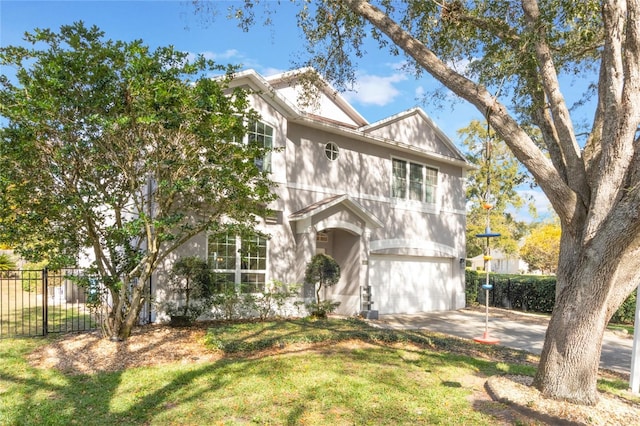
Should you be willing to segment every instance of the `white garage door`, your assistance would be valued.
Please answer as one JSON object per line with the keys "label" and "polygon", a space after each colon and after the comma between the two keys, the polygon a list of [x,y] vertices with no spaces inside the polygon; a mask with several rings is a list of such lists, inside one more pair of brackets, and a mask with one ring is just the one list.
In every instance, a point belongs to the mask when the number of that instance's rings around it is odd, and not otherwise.
{"label": "white garage door", "polygon": [[453,295],[452,280],[452,260],[448,258],[421,258],[401,256],[371,256],[370,261],[370,281],[372,288],[373,309],[377,309],[380,314],[425,312],[451,309]]}

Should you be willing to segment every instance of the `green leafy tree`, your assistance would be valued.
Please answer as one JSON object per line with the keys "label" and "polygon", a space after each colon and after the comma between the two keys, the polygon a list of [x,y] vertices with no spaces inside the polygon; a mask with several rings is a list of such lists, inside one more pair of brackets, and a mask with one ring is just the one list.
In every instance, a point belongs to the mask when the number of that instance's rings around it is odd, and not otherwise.
{"label": "green leafy tree", "polygon": [[[11,245],[28,260],[48,259],[52,267],[75,263],[78,254],[87,247],[95,261],[92,269],[110,293],[102,326],[107,336],[126,340],[139,317],[151,274],[170,253],[201,231],[220,231],[221,218],[232,226],[252,228],[256,215],[264,215],[264,206],[273,199],[269,177],[255,166],[254,160],[267,154],[262,147],[233,142],[246,134],[246,122],[255,118],[244,91],[227,89],[233,70],[201,58],[189,62],[187,55],[167,46],[152,51],[140,41],[126,42],[107,40],[98,28],[77,23],[61,27],[59,32],[38,29],[24,36],[31,47],[8,46],[0,49],[0,65],[17,70],[13,76],[0,76],[0,114],[7,123],[0,131],[0,240]],[[215,72],[220,78],[209,78]]]}
{"label": "green leafy tree", "polygon": [[[531,0],[516,2],[506,0],[392,1],[339,0],[319,1],[300,1],[299,26],[306,36],[309,63],[341,90],[355,81],[357,62],[371,47],[372,40],[395,55],[404,54],[407,60],[405,70],[419,76],[428,73],[455,95],[477,108],[544,192],[560,219],[562,233],[557,278],[557,296],[534,384],[546,396],[594,405],[598,398],[596,383],[603,333],[610,317],[640,283],[640,258],[636,252],[640,237],[640,172],[638,129],[640,122],[640,19],[640,0],[615,1]],[[597,105],[591,123],[577,121],[574,110],[563,95],[564,85],[579,80],[587,89],[575,107],[592,98]],[[257,1],[247,1],[231,12],[248,29],[254,22]]]}
{"label": "green leafy tree", "polygon": [[[467,179],[467,199],[468,207],[466,237],[468,258],[483,253],[486,240],[475,237],[484,232],[487,225],[487,211],[483,206],[490,204],[489,221],[491,231],[499,233],[500,237],[491,239],[491,247],[500,249],[507,254],[517,253],[519,240],[526,225],[518,222],[506,210],[510,207],[517,210],[525,206],[527,200],[520,195],[516,189],[520,185],[528,183],[530,179],[503,141],[495,136],[493,132],[487,129],[487,124],[474,119],[467,127],[457,130],[467,153],[467,160],[477,168],[468,172]],[[535,213],[535,208],[530,205],[529,210]]]}
{"label": "green leafy tree", "polygon": [[559,224],[542,224],[533,228],[531,232],[527,237],[523,245],[520,249],[520,257],[529,264],[530,269],[539,270],[546,274],[555,273],[557,270],[560,247],[561,230]]}
{"label": "green leafy tree", "polygon": [[313,256],[311,260],[307,265],[304,278],[305,283],[311,284],[315,286],[316,294],[316,303],[310,307],[315,316],[325,317],[327,312],[330,312],[338,306],[330,301],[321,301],[321,292],[323,288],[331,287],[339,282],[341,273],[339,264],[330,256],[326,254],[320,253]]}

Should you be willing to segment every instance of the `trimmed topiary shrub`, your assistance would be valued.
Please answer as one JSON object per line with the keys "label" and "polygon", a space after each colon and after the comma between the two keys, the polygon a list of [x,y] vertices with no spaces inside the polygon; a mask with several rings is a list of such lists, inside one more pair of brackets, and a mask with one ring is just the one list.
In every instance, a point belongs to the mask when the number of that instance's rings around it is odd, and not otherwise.
{"label": "trimmed topiary shrub", "polygon": [[332,286],[338,283],[341,274],[340,267],[336,261],[330,256],[322,253],[314,255],[307,265],[304,279],[306,283],[314,285],[316,290],[316,301],[307,305],[307,308],[313,317],[325,318],[328,313],[334,312],[340,303],[328,300],[322,301],[320,295],[322,288]]}

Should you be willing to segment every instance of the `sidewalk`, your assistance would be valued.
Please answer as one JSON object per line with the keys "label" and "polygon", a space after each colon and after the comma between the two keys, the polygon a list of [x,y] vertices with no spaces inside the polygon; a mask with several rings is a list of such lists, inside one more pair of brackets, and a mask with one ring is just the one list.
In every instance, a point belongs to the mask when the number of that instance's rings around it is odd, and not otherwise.
{"label": "sidewalk", "polygon": [[[374,322],[381,327],[396,329],[423,329],[469,339],[477,337],[482,337],[485,330],[485,310],[461,309],[463,310],[406,314],[381,315],[379,320]],[[500,340],[499,344],[505,346],[530,352],[540,355],[549,319],[545,316],[491,308],[489,313],[488,332],[489,336]],[[626,374],[630,374],[631,356],[633,341],[632,336],[622,336],[607,330],[603,340],[600,367]]]}

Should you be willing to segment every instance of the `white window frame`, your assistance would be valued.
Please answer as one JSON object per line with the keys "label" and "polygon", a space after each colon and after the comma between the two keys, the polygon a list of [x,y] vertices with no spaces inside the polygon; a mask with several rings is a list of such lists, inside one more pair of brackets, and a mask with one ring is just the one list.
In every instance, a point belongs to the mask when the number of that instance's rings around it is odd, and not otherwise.
{"label": "white window frame", "polygon": [[[247,123],[247,133],[243,136],[242,141],[243,144],[248,145],[255,140],[259,140],[262,137],[263,146],[269,150],[263,159],[255,158],[255,164],[260,171],[272,172],[272,157],[271,153],[273,152],[275,136],[275,126],[262,120],[252,120]],[[270,129],[271,133],[270,135],[265,132],[259,133],[259,127],[261,124],[266,129]]]}
{"label": "white window frame", "polygon": [[338,146],[335,142],[331,141],[325,144],[324,150],[325,156],[328,160],[332,162],[337,160],[339,156],[339,148]]}
{"label": "white window frame", "polygon": [[[207,235],[207,257],[211,270],[215,274],[220,274],[233,275],[233,281],[236,293],[263,293],[266,288],[267,278],[268,252],[268,239],[257,234],[255,236],[260,240],[261,246],[264,245],[264,258],[258,257],[253,259],[261,259],[257,263],[264,262],[264,269],[252,269],[248,267],[243,268],[243,262],[244,258],[242,253],[244,240],[238,235],[231,237],[224,237],[234,241],[234,268],[215,268],[215,258],[217,253],[210,251],[211,239],[216,237],[213,235]],[[257,284],[263,287],[257,291],[246,291],[242,284],[248,284],[242,282],[243,275],[254,274],[263,276],[262,282]]]}
{"label": "white window frame", "polygon": [[[395,200],[402,200],[408,202],[426,204],[435,206],[437,202],[439,179],[440,172],[438,168],[427,164],[413,161],[404,158],[396,157],[391,157],[391,182],[390,186],[391,190],[391,198]],[[419,198],[415,197],[416,192],[412,190],[412,182],[416,182],[415,175],[412,180],[412,171],[420,170],[419,182],[420,188]],[[403,178],[397,177],[396,164],[400,163],[404,163],[404,174]],[[433,183],[428,179],[430,171],[435,173],[435,182]],[[431,188],[431,200],[428,199],[429,188]],[[397,185],[397,180],[401,180],[402,186]]]}
{"label": "white window frame", "polygon": [[[263,140],[261,142],[263,147],[269,149],[264,158],[260,160],[263,162],[259,164],[260,159],[256,159],[256,165],[261,171],[265,171],[269,173],[272,171],[271,153],[273,149],[275,134],[275,127],[261,120],[257,120],[249,122],[249,128],[246,136],[248,144],[252,142],[252,136],[254,136],[255,140],[259,140],[262,136]],[[260,126],[262,126],[264,130],[260,133]],[[271,130],[269,135],[267,129]]]}

